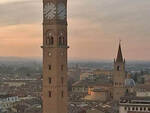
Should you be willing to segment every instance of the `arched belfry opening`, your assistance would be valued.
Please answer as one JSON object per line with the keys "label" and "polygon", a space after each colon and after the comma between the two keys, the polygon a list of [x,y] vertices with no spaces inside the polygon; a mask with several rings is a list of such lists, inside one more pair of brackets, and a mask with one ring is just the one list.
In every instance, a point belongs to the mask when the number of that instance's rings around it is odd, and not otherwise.
{"label": "arched belfry opening", "polygon": [[120,66],[117,66],[117,71],[120,71]]}
{"label": "arched belfry opening", "polygon": [[58,39],[58,43],[60,47],[61,46],[65,45],[65,38],[62,32]]}
{"label": "arched belfry opening", "polygon": [[51,32],[49,31],[48,30],[46,37],[46,45],[53,45],[54,43],[54,37],[53,37]]}

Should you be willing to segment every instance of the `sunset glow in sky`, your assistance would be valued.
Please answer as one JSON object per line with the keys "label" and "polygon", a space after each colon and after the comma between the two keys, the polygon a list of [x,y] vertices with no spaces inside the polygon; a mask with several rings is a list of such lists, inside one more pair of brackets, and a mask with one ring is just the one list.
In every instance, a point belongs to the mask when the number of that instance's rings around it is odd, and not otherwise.
{"label": "sunset glow in sky", "polygon": [[[150,6],[150,0],[68,0],[68,28],[69,52],[69,59],[99,60],[112,60],[116,55],[118,47],[118,43],[121,38],[122,44],[123,54],[127,60],[150,60]],[[40,47],[42,44],[42,0],[0,0],[0,56],[7,56],[30,57],[42,57],[42,50]]]}

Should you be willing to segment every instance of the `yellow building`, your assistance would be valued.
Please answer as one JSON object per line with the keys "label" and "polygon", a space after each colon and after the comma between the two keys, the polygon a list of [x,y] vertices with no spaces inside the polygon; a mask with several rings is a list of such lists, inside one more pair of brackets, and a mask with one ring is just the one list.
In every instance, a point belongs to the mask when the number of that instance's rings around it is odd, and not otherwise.
{"label": "yellow building", "polygon": [[112,75],[112,71],[110,70],[97,69],[93,71],[93,74],[98,75],[107,75],[105,76],[109,75],[108,76]]}
{"label": "yellow building", "polygon": [[85,73],[81,73],[80,76],[80,80],[84,80],[89,77],[92,73],[88,72],[83,72]]}
{"label": "yellow building", "polygon": [[84,98],[85,100],[96,101],[103,101],[103,102],[107,101],[111,99],[110,91],[105,89],[99,88],[94,88],[90,90],[90,95],[88,95]]}

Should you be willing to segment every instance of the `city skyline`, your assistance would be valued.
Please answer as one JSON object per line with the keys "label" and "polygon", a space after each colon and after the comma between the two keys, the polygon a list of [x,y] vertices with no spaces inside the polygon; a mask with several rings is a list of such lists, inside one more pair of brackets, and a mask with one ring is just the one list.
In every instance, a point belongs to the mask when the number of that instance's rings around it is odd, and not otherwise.
{"label": "city skyline", "polygon": [[[68,3],[69,12],[68,15],[68,36],[70,49],[69,50],[69,59],[82,60],[80,59],[89,60],[111,60],[116,57],[116,53],[118,48],[118,44],[120,39],[122,40],[122,47],[124,55],[127,60],[150,60],[150,54],[149,50],[150,48],[149,44],[150,38],[149,39],[150,34],[149,31],[150,23],[147,22],[150,18],[149,11],[150,11],[149,4],[150,6],[150,1],[144,0],[143,1],[139,0],[125,0],[114,0],[110,1],[106,0],[97,1],[83,0],[82,2],[79,0],[73,1],[69,0]],[[42,44],[42,9],[42,5],[40,0],[6,0],[1,0],[0,5],[1,18],[0,19],[0,56],[7,56],[30,57],[41,57],[42,51],[40,47]],[[86,7],[88,7],[88,13]]]}

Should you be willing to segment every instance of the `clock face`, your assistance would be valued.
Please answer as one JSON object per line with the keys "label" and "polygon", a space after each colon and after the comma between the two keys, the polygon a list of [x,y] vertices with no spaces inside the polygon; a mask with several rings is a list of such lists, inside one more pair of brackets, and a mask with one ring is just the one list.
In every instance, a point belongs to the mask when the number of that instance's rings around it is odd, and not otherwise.
{"label": "clock face", "polygon": [[51,3],[47,3],[44,7],[44,12],[43,10],[44,16],[45,18],[49,20],[53,19],[55,17],[56,13],[56,8],[55,4]]}
{"label": "clock face", "polygon": [[66,8],[64,3],[59,3],[57,7],[57,14],[59,19],[64,20],[66,17]]}

